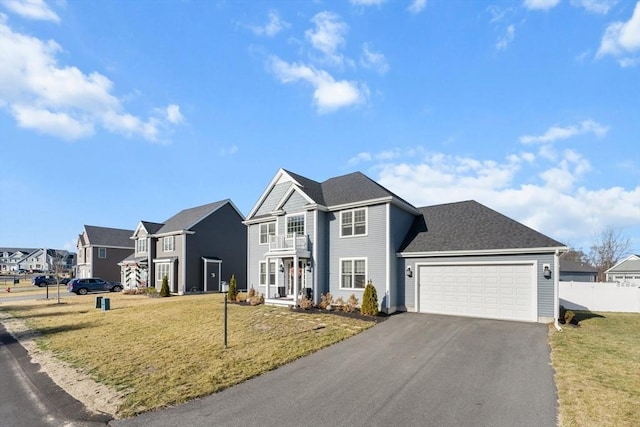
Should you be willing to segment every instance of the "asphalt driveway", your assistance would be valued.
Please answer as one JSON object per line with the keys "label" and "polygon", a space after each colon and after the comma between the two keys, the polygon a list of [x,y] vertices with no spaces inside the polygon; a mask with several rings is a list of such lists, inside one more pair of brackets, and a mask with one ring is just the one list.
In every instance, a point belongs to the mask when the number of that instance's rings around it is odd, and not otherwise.
{"label": "asphalt driveway", "polygon": [[392,425],[415,426],[556,426],[557,397],[550,360],[546,325],[407,313],[394,316],[364,333],[266,374],[214,395],[171,408],[146,414],[129,420],[111,421],[112,426],[298,426],[303,425],[326,426],[387,426]]}

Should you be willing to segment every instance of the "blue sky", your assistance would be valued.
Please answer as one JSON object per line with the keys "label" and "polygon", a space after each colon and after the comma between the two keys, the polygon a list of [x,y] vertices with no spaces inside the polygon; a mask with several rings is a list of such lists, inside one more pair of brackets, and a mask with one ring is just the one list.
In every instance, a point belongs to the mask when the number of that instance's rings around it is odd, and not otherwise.
{"label": "blue sky", "polygon": [[447,1],[443,0],[244,1],[0,0],[0,206],[0,246],[73,248],[84,224],[134,229],[140,220],[162,222],[180,210],[228,198],[246,215],[280,167],[319,181],[359,170],[417,206],[473,199],[585,252],[604,228],[615,227],[632,240],[632,251],[640,254],[640,2],[616,0]]}

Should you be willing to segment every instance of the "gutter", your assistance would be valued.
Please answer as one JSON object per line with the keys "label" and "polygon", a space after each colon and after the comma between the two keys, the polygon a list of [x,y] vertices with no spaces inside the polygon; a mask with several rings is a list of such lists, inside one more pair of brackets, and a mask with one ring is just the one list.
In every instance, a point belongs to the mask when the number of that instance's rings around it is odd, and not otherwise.
{"label": "gutter", "polygon": [[557,248],[554,254],[554,291],[555,295],[554,302],[554,326],[557,331],[563,331],[559,324],[559,318],[558,320],[559,314],[559,251]]}

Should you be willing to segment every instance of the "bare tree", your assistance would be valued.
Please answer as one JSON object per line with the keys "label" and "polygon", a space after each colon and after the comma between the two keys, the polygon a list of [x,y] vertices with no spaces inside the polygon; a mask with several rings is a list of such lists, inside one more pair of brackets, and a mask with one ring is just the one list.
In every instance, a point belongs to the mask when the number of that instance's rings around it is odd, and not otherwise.
{"label": "bare tree", "polygon": [[594,238],[595,242],[592,246],[588,258],[591,264],[598,269],[598,280],[603,282],[605,278],[604,272],[613,266],[624,256],[629,252],[631,246],[630,239],[624,235],[620,229],[609,226]]}
{"label": "bare tree", "polygon": [[580,264],[589,262],[588,256],[580,249],[576,249],[571,243],[566,244],[571,248],[560,256],[563,260],[570,261]]}

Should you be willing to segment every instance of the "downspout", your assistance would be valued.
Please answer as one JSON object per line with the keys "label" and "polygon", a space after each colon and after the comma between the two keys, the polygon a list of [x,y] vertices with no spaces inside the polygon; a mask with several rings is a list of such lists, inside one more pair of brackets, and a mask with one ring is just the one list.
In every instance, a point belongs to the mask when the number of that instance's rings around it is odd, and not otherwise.
{"label": "downspout", "polygon": [[559,324],[559,263],[559,250],[556,249],[554,256],[554,317],[554,326],[557,331],[563,331]]}

